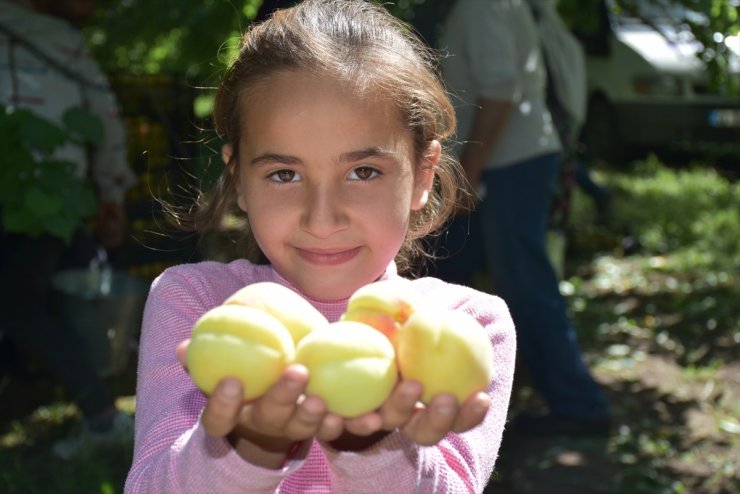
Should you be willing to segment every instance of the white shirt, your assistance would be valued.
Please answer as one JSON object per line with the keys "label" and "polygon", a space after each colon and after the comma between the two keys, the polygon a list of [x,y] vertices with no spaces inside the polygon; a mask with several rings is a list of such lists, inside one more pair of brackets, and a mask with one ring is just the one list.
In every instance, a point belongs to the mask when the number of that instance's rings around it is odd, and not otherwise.
{"label": "white shirt", "polygon": [[524,0],[459,0],[447,18],[441,48],[450,54],[443,61],[444,76],[453,98],[458,118],[458,141],[464,142],[470,134],[477,100],[482,98],[513,103],[513,109],[509,121],[486,164],[486,169],[502,168],[541,155],[559,151],[561,146],[546,104],[546,72],[541,55],[536,28],[528,6]]}
{"label": "white shirt", "polygon": [[[119,115],[117,102],[106,78],[87,48],[81,32],[66,21],[32,11],[24,7],[0,1],[0,92],[0,104],[13,108],[25,108],[61,127],[62,116],[70,108],[84,106],[101,119],[105,129],[103,141],[93,149],[92,163],[88,163],[86,148],[70,143],[56,150],[52,158],[75,163],[77,176],[84,177],[92,165],[91,173],[101,200],[122,202],[125,192],[136,180],[128,165],[125,131]],[[66,74],[33,51],[37,49],[79,77],[84,83]],[[12,41],[5,30],[33,45],[33,50],[20,41]]]}

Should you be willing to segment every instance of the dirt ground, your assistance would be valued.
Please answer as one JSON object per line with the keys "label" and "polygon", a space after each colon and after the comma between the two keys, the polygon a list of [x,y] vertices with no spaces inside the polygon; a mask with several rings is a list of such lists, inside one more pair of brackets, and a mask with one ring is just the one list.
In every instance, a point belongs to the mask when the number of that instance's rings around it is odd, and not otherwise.
{"label": "dirt ground", "polygon": [[[684,369],[664,356],[646,355],[624,366],[600,366],[595,372],[598,380],[603,384],[614,410],[614,424],[607,437],[526,437],[511,431],[506,432],[495,474],[484,492],[488,494],[602,494],[675,493],[730,494],[740,493],[740,450],[737,438],[739,432],[728,423],[724,430],[708,404],[719,401],[740,406],[740,363],[735,363],[717,371],[710,379],[687,380]],[[526,383],[516,387],[511,412],[538,405],[537,400]]]}

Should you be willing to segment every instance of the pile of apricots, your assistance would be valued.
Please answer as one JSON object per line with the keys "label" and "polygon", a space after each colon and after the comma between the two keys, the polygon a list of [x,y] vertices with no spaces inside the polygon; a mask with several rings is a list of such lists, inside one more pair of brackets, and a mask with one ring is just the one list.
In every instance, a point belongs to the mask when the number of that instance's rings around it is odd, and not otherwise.
{"label": "pile of apricots", "polygon": [[262,282],[249,285],[236,292],[221,305],[210,310],[196,321],[186,358],[187,366],[194,382],[204,393],[210,394],[220,380],[228,376],[235,377],[244,382],[244,400],[257,399],[276,382],[287,365],[299,362],[310,371],[306,393],[323,398],[329,411],[349,419],[380,408],[400,379],[419,381],[423,387],[422,402],[426,403],[438,393],[451,393],[461,403],[474,393],[486,390],[493,376],[493,350],[486,331],[473,317],[458,311],[441,310],[422,303],[409,293],[409,285],[399,281],[386,280],[373,283],[358,289],[349,299],[346,311],[339,321],[331,323],[307,301],[290,289],[277,283]]}

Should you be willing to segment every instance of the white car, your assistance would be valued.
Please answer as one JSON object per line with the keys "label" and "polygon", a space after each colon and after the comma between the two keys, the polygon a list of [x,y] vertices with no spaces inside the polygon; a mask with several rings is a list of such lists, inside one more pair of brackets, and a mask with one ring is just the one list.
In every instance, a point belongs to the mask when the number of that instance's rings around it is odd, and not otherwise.
{"label": "white car", "polygon": [[[588,30],[573,22],[574,32],[582,42],[587,56],[587,73],[589,89],[588,114],[582,137],[588,156],[617,163],[634,156],[637,151],[678,149],[688,151],[712,150],[740,154],[740,97],[728,95],[712,88],[706,65],[697,55],[701,47],[685,23],[686,18],[698,23],[707,18],[666,1],[661,3],[636,2],[640,11],[629,11],[617,0],[600,0],[599,25]],[[722,43],[730,55],[730,75],[740,84],[740,39],[737,35],[719,39],[715,36],[715,42]]]}

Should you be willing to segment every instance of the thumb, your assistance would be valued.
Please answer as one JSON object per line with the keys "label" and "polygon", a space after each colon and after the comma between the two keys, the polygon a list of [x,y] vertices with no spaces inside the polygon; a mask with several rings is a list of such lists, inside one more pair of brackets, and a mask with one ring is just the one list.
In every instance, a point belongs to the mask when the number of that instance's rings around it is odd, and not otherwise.
{"label": "thumb", "polygon": [[218,384],[209,398],[208,402],[201,417],[201,421],[207,433],[214,436],[221,437],[225,436],[231,432],[237,424],[239,413],[243,403],[243,386],[239,380],[234,378],[225,378]]}

